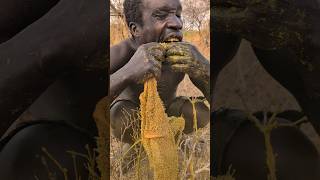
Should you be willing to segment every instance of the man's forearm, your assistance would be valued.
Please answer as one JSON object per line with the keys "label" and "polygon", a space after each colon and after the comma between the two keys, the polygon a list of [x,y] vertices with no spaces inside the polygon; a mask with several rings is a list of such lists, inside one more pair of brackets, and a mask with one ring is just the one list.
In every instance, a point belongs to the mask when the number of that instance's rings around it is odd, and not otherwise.
{"label": "man's forearm", "polygon": [[190,77],[191,80],[196,87],[200,89],[200,90],[204,95],[206,99],[210,102],[211,98],[210,97],[210,66],[209,62],[206,62],[202,65],[206,66],[203,69],[204,72],[200,73],[201,75],[201,77],[197,77],[197,78]]}
{"label": "man's forearm", "polygon": [[195,80],[191,78],[191,80],[195,86],[199,88],[202,93],[203,93],[205,98],[210,102],[211,98],[210,97],[210,75],[208,78],[209,80]]}
{"label": "man's forearm", "polygon": [[128,85],[129,82],[130,84],[130,80],[129,78],[124,71],[125,71],[124,68],[122,68],[120,69],[114,73],[110,75],[110,93],[109,91],[110,102],[111,102],[125,89]]}

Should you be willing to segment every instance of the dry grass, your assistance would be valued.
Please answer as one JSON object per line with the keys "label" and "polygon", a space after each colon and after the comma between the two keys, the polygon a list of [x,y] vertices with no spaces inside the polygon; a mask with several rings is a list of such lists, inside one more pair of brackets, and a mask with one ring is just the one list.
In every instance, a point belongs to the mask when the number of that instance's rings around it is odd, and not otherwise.
{"label": "dry grass", "polygon": [[125,22],[122,18],[118,18],[118,21],[115,21],[111,22],[110,27],[110,46],[112,46],[116,44],[125,39],[129,38],[129,35],[127,26]]}
{"label": "dry grass", "polygon": [[[55,157],[44,147],[41,148],[43,154],[41,155],[41,159],[42,165],[46,168],[48,177],[46,178],[49,180],[53,180],[62,179],[59,175],[60,173],[63,175],[63,180],[69,180],[72,174],[74,174],[74,179],[71,180],[104,180],[101,176],[96,170],[97,169],[96,158],[96,152],[93,148],[92,150],[87,144],[86,147],[87,153],[85,154],[80,153],[73,151],[68,151],[65,153],[69,154],[73,161],[73,169],[68,169],[64,167],[63,167],[62,163],[55,159]],[[86,177],[81,177],[81,174],[78,173],[77,160],[78,159],[84,159],[86,163],[84,165],[86,168],[88,172],[88,176]],[[49,167],[49,164],[53,164],[56,167],[57,171],[53,170],[52,166]],[[34,176],[35,180],[41,179],[36,175]],[[105,171],[105,173],[110,173],[106,171]]]}
{"label": "dry grass", "polygon": [[[130,121],[123,121],[126,122],[131,122],[127,124],[123,130],[123,134],[127,129],[132,128],[135,130],[134,134],[134,138],[136,143],[129,148],[123,148],[124,144],[120,141],[112,137],[111,138],[111,148],[110,152],[111,162],[111,174],[110,179],[118,180],[131,179],[137,179],[141,180],[148,179],[152,179],[153,175],[149,168],[149,163],[146,154],[141,146],[139,126],[138,119],[133,117],[138,117],[133,113],[139,113],[134,110],[130,112],[124,112],[126,116]],[[210,127],[209,125],[202,129],[199,129],[193,133],[188,135],[183,134],[181,140],[179,141],[177,149],[179,153],[179,177],[182,179],[209,179],[210,153]],[[129,163],[133,163],[127,172],[123,172],[123,171]]]}
{"label": "dry grass", "polygon": [[[191,134],[183,134],[182,139],[178,146],[179,156],[179,177],[182,179],[202,179],[200,180],[210,179],[209,175],[210,167],[210,124],[204,128],[197,130],[198,131]],[[149,164],[145,153],[140,143],[140,131],[135,131],[134,136],[137,143],[132,147],[130,151],[127,151],[128,148],[124,149],[123,146],[129,146],[111,136],[110,152],[111,166],[111,174],[110,179],[118,180],[133,179],[144,179],[148,180],[153,178],[152,174],[149,168]],[[187,75],[184,80],[179,85],[177,94],[182,96],[201,96],[202,94],[191,82]],[[138,121],[134,118],[138,112],[137,110],[133,110],[130,112],[124,112],[129,121],[125,120],[122,122],[130,122],[123,131],[122,135],[127,129],[132,128],[136,130],[140,129]],[[133,162],[133,166],[127,172],[123,172],[121,167],[126,165]],[[138,154],[137,157],[132,158],[133,154]]]}

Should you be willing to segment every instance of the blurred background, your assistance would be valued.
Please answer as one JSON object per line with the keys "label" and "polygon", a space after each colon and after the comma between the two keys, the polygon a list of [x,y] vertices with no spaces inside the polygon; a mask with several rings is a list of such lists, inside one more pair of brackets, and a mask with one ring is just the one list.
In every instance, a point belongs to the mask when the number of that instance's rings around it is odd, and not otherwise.
{"label": "blurred background", "polygon": [[[215,109],[225,107],[244,110],[249,109],[252,111],[271,111],[296,110],[300,111],[301,109],[294,97],[281,85],[270,76],[264,69],[257,59],[249,42],[243,39],[239,49],[233,60],[223,69],[219,75],[216,86],[214,90],[214,101],[211,105]],[[309,122],[301,126],[302,131],[313,141],[320,152],[320,139]],[[213,62],[217,60],[213,60]]]}

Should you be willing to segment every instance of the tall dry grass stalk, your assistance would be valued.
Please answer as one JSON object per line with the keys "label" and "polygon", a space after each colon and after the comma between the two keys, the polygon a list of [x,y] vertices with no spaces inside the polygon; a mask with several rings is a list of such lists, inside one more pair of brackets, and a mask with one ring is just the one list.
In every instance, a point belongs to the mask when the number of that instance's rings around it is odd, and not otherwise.
{"label": "tall dry grass stalk", "polygon": [[[66,151],[66,153],[70,154],[71,157],[73,161],[73,169],[68,169],[62,166],[62,164],[57,160],[55,158],[44,146],[41,150],[45,154],[41,156],[42,165],[43,164],[44,165],[47,171],[48,175],[47,179],[52,180],[57,180],[62,178],[58,178],[58,174],[61,173],[63,176],[63,180],[70,180],[71,174],[74,173],[75,180],[101,180],[103,179],[97,171],[96,173],[96,153],[94,149],[91,149],[87,144],[86,146],[87,154],[84,154],[73,151]],[[86,160],[86,164],[83,164],[86,168],[88,171],[88,176],[86,177],[81,177],[81,176],[78,172],[77,162],[77,158],[81,158]],[[55,166],[56,166],[59,171],[59,172],[52,172],[48,165],[48,159]],[[109,173],[108,169],[103,171],[105,172],[103,173]],[[39,179],[39,177],[35,175],[35,179]]]}

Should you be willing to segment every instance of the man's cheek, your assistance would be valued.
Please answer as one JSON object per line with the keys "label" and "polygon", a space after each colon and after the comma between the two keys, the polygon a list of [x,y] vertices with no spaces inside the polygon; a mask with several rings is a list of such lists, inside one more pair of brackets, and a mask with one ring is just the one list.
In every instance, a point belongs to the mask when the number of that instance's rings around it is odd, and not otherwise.
{"label": "man's cheek", "polygon": [[157,38],[155,38],[155,34],[153,29],[149,28],[147,28],[144,32],[143,37],[144,35],[144,39],[148,42],[145,43],[152,42],[156,42],[157,40]]}
{"label": "man's cheek", "polygon": [[149,32],[147,36],[149,36],[147,38],[149,42],[158,42],[159,39],[157,35],[152,32],[150,32],[150,34]]}

